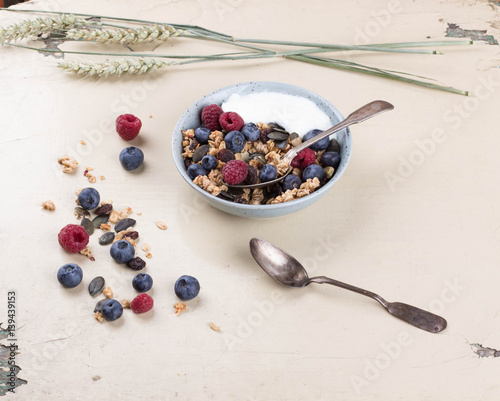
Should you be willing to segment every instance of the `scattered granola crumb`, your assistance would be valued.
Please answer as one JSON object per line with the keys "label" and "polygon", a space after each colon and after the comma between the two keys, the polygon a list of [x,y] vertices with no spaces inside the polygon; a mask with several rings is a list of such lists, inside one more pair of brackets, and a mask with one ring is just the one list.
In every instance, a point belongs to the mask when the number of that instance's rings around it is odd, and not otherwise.
{"label": "scattered granola crumb", "polygon": [[110,214],[109,218],[109,222],[116,224],[117,223],[119,219],[118,218],[118,212],[114,211],[113,210]]}
{"label": "scattered granola crumb", "polygon": [[149,114],[149,118],[152,118],[154,116],[150,115]]}
{"label": "scattered granola crumb", "polygon": [[95,312],[94,315],[95,319],[101,323],[103,322],[103,316],[101,312]]}
{"label": "scattered granola crumb", "polygon": [[142,212],[137,212],[136,214],[139,216],[143,215],[142,214]]}
{"label": "scattered granola crumb", "polygon": [[88,177],[88,181],[91,183],[95,183],[96,181],[96,177],[94,175],[90,174],[88,174],[87,177]]}
{"label": "scattered granola crumb", "polygon": [[120,303],[124,309],[129,309],[131,308],[130,303],[130,301],[123,299],[125,300],[121,300]]}
{"label": "scattered granola crumb", "polygon": [[125,236],[122,238],[132,244],[135,249],[136,245],[136,244],[135,240],[127,236]]}
{"label": "scattered granola crumb", "polygon": [[165,230],[167,229],[167,225],[164,223],[160,221],[156,221],[156,223],[157,227],[161,229],[161,230]]}
{"label": "scattered granola crumb", "polygon": [[51,200],[47,200],[42,203],[42,208],[50,211],[54,211],[55,210],[55,206],[53,202]]}
{"label": "scattered granola crumb", "polygon": [[113,292],[111,288],[109,287],[107,287],[107,288],[103,290],[103,295],[107,298],[113,298]]}
{"label": "scattered granola crumb", "polygon": [[82,139],[80,142],[81,145],[86,145],[86,141]]}
{"label": "scattered granola crumb", "polygon": [[132,208],[128,207],[118,212],[114,211],[110,213],[109,221],[114,224],[123,219],[128,217],[133,212]]}
{"label": "scattered granola crumb", "polygon": [[151,246],[148,244],[144,244],[141,249],[145,252],[149,252],[151,250]]}
{"label": "scattered granola crumb", "polygon": [[145,257],[150,258],[152,258],[152,254],[149,252],[145,254]]}
{"label": "scattered granola crumb", "polygon": [[220,332],[220,326],[217,326],[215,323],[211,322],[210,321],[210,325],[209,323],[211,329],[216,332]]}
{"label": "scattered granola crumb", "polygon": [[99,179],[102,181],[106,179],[105,176],[101,175],[100,174]]}
{"label": "scattered granola crumb", "polygon": [[58,159],[58,163],[62,165],[62,171],[65,173],[70,173],[74,171],[77,167],[79,163],[75,160],[71,160],[70,156],[69,155],[65,155]]}
{"label": "scattered granola crumb", "polygon": [[111,229],[111,225],[109,224],[102,223],[99,228],[102,230],[107,231],[109,231]]}
{"label": "scattered granola crumb", "polygon": [[176,315],[178,315],[186,310],[186,306],[187,307],[185,303],[184,303],[179,302],[174,304],[175,312]]}
{"label": "scattered granola crumb", "polygon": [[80,251],[80,255],[81,254],[88,257],[91,261],[95,261],[95,259],[91,250],[88,245],[85,248]]}
{"label": "scattered granola crumb", "polygon": [[101,202],[102,206],[104,204],[113,204],[113,201],[111,200],[105,200],[107,201],[103,201]]}
{"label": "scattered granola crumb", "polygon": [[95,169],[93,167],[87,166],[86,169],[88,171],[92,171]]}

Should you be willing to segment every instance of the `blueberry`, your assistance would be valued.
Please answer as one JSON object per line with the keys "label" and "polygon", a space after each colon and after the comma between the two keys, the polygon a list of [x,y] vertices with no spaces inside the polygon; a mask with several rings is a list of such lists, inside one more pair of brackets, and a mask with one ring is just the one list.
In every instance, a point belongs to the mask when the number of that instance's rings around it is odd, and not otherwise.
{"label": "blueberry", "polygon": [[255,141],[260,138],[260,131],[257,126],[253,123],[249,123],[244,125],[241,131],[241,133],[245,136],[246,140],[251,141]]}
{"label": "blueberry", "polygon": [[182,275],[176,282],[174,288],[175,293],[178,298],[184,301],[190,300],[196,297],[200,290],[200,285],[197,279],[191,276],[187,275]]}
{"label": "blueberry", "polygon": [[337,168],[340,162],[341,158],[339,153],[331,151],[328,151],[323,154],[321,158],[321,162],[325,167],[330,166],[336,168]]}
{"label": "blueberry", "polygon": [[302,173],[302,177],[305,182],[308,179],[312,179],[315,177],[317,177],[321,183],[325,178],[325,173],[322,167],[316,164],[312,164],[304,169]]}
{"label": "blueberry", "polygon": [[[317,151],[326,149],[328,146],[330,141],[328,137],[326,137],[318,142],[309,146],[310,149]],[[309,131],[305,134],[303,138],[303,142],[304,142],[323,132],[322,130],[314,129]]]}
{"label": "blueberry", "polygon": [[100,196],[99,192],[95,189],[90,187],[82,190],[78,196],[78,202],[82,208],[86,209],[87,210],[91,210],[95,208],[99,205],[100,200]]}
{"label": "blueberry", "polygon": [[120,163],[121,163],[124,169],[129,171],[134,170],[140,167],[143,163],[144,159],[144,155],[141,149],[135,146],[131,146],[122,150],[119,156]]}
{"label": "blueberry", "polygon": [[120,240],[114,243],[113,243],[110,250],[110,254],[113,259],[118,263],[127,263],[133,259],[135,255],[135,251],[133,245],[127,241],[123,240]]}
{"label": "blueberry", "polygon": [[135,276],[132,281],[132,285],[135,290],[139,292],[145,292],[149,291],[152,288],[153,282],[152,278],[149,274],[141,273]]}
{"label": "blueberry", "polygon": [[203,157],[201,161],[201,165],[204,169],[209,170],[211,170],[217,167],[218,165],[218,160],[212,155],[207,155]]}
{"label": "blueberry", "polygon": [[71,263],[63,265],[58,271],[57,274],[57,278],[61,285],[67,288],[73,288],[77,286],[81,283],[83,275],[82,269],[76,264]]}
{"label": "blueberry", "polygon": [[277,178],[277,172],[276,168],[272,165],[270,164],[266,164],[260,169],[259,173],[259,177],[261,182],[265,182],[273,180]]}
{"label": "blueberry", "polygon": [[226,148],[230,150],[234,153],[238,153],[242,151],[245,146],[246,142],[245,138],[241,132],[239,131],[231,131],[224,136],[225,145],[226,143]]}
{"label": "blueberry", "polygon": [[200,165],[195,163],[193,164],[192,164],[188,167],[187,172],[188,176],[193,180],[198,176],[201,175],[201,176],[209,174],[208,173],[208,171]]}
{"label": "blueberry", "polygon": [[101,311],[100,311],[105,320],[110,321],[114,321],[121,317],[123,313],[123,308],[122,306],[117,300],[113,299],[108,299],[102,304]]}
{"label": "blueberry", "polygon": [[289,190],[291,190],[295,188],[299,188],[302,183],[301,179],[296,175],[294,174],[288,174],[290,175],[286,176],[282,184],[283,189],[284,191]]}
{"label": "blueberry", "polygon": [[204,127],[200,127],[195,129],[194,134],[197,141],[201,144],[207,143],[209,138],[210,132],[211,134],[210,130]]}

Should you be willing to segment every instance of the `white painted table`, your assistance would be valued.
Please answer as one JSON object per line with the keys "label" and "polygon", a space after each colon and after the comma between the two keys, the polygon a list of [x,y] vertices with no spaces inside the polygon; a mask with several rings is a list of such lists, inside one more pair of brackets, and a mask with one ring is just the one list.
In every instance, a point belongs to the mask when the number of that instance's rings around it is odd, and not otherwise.
{"label": "white painted table", "polygon": [[[28,381],[9,398],[22,400],[161,400],[166,399],[199,400],[499,400],[500,358],[478,358],[469,343],[500,349],[500,331],[498,279],[500,227],[500,145],[499,126],[500,74],[498,58],[498,46],[480,45],[466,48],[444,48],[445,56],[367,54],[349,56],[353,61],[434,77],[449,85],[473,91],[477,96],[469,98],[355,74],[281,60],[208,64],[176,69],[149,79],[98,81],[76,79],[59,71],[53,58],[13,48],[0,48],[1,137],[0,152],[2,184],[0,237],[2,241],[0,321],[7,317],[7,290],[16,291],[20,377]],[[242,220],[219,212],[195,197],[176,171],[170,152],[171,133],[178,117],[196,99],[219,87],[250,80],[275,80],[303,86],[330,100],[344,114],[371,100],[381,97],[397,106],[394,111],[353,128],[353,155],[348,169],[334,189],[317,204],[291,216],[269,220]],[[499,39],[500,7],[493,1],[414,2],[236,1],[165,1],[142,5],[131,1],[42,1],[32,3],[34,7],[195,24],[240,36],[340,43],[375,43],[442,39],[448,22],[466,29],[484,29]],[[104,199],[112,199],[117,208],[129,206],[136,211],[141,242],[153,246],[146,271],[154,277],[155,312],[140,317],[129,312],[115,324],[100,324],[93,319],[94,301],[85,287],[93,276],[103,275],[118,299],[134,297],[130,281],[135,273],[111,262],[108,248],[98,246],[96,234],[91,239],[96,261],[67,254],[58,246],[56,236],[61,227],[73,221],[74,191],[89,184],[82,173],[86,165],[107,178],[94,184]],[[315,274],[327,275],[377,292],[392,301],[401,301],[432,310],[446,317],[450,325],[444,333],[432,336],[389,316],[376,302],[329,286],[312,286],[298,291],[279,286],[263,273],[248,253],[248,240],[257,235],[291,252]],[[144,121],[140,143],[148,163],[141,174],[126,174],[116,159],[124,144],[113,131],[112,122],[122,112],[132,112]],[[178,318],[173,313],[175,280],[182,274],[194,274],[203,285],[199,295]],[[58,267],[76,261],[84,269],[84,285],[68,292],[54,278]],[[76,175],[63,175],[55,160],[67,152],[81,163]],[[41,201],[52,199],[58,208],[52,213],[40,209]],[[0,24],[8,24],[21,16],[0,11]],[[201,45],[176,44],[180,51],[202,50]],[[159,231],[154,221],[165,220],[169,230]],[[221,326],[220,334],[209,329],[210,321]]]}

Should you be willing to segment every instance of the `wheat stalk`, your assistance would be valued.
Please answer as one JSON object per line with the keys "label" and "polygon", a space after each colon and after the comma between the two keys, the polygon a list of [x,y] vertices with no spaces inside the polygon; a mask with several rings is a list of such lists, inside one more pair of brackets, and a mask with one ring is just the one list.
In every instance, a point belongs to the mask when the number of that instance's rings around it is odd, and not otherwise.
{"label": "wheat stalk", "polygon": [[155,40],[165,42],[170,36],[174,37],[179,35],[184,31],[178,30],[168,25],[146,25],[141,27],[125,29],[121,28],[111,29],[71,29],[66,33],[66,38],[76,40],[92,41],[100,43],[129,44],[145,43],[155,41]]}
{"label": "wheat stalk", "polygon": [[174,65],[178,63],[174,62],[166,62],[149,58],[139,58],[135,59],[127,58],[117,58],[119,59],[109,60],[102,62],[62,61],[57,66],[65,71],[80,75],[87,77],[96,76],[94,77],[104,78],[111,75],[120,76],[125,74],[130,75],[134,74],[139,75],[152,72],[168,65]]}
{"label": "wheat stalk", "polygon": [[19,23],[8,26],[4,28],[0,28],[0,42],[8,43],[24,39],[30,37],[34,37],[45,34],[48,34],[54,31],[66,30],[69,29],[82,26],[86,26],[94,24],[93,22],[70,14],[62,14],[54,17],[46,18],[39,18],[32,20],[25,20]]}

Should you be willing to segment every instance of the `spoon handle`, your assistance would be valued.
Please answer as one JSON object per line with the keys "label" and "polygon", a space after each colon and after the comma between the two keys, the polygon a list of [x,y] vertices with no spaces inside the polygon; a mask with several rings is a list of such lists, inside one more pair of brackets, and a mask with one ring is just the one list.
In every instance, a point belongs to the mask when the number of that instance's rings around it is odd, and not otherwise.
{"label": "spoon handle", "polygon": [[306,141],[296,147],[290,149],[284,157],[285,158],[291,160],[301,151],[313,144],[350,125],[358,123],[370,118],[383,112],[394,109],[393,105],[385,101],[377,100],[369,103],[354,111],[345,119],[338,124],[328,129]]}
{"label": "spoon handle", "polygon": [[377,300],[390,314],[420,329],[433,333],[438,333],[444,330],[447,326],[447,321],[443,318],[430,312],[421,309],[404,303],[396,302],[390,303],[377,294],[324,276],[320,276],[310,278],[308,283],[313,282],[320,284],[326,283],[346,289]]}

